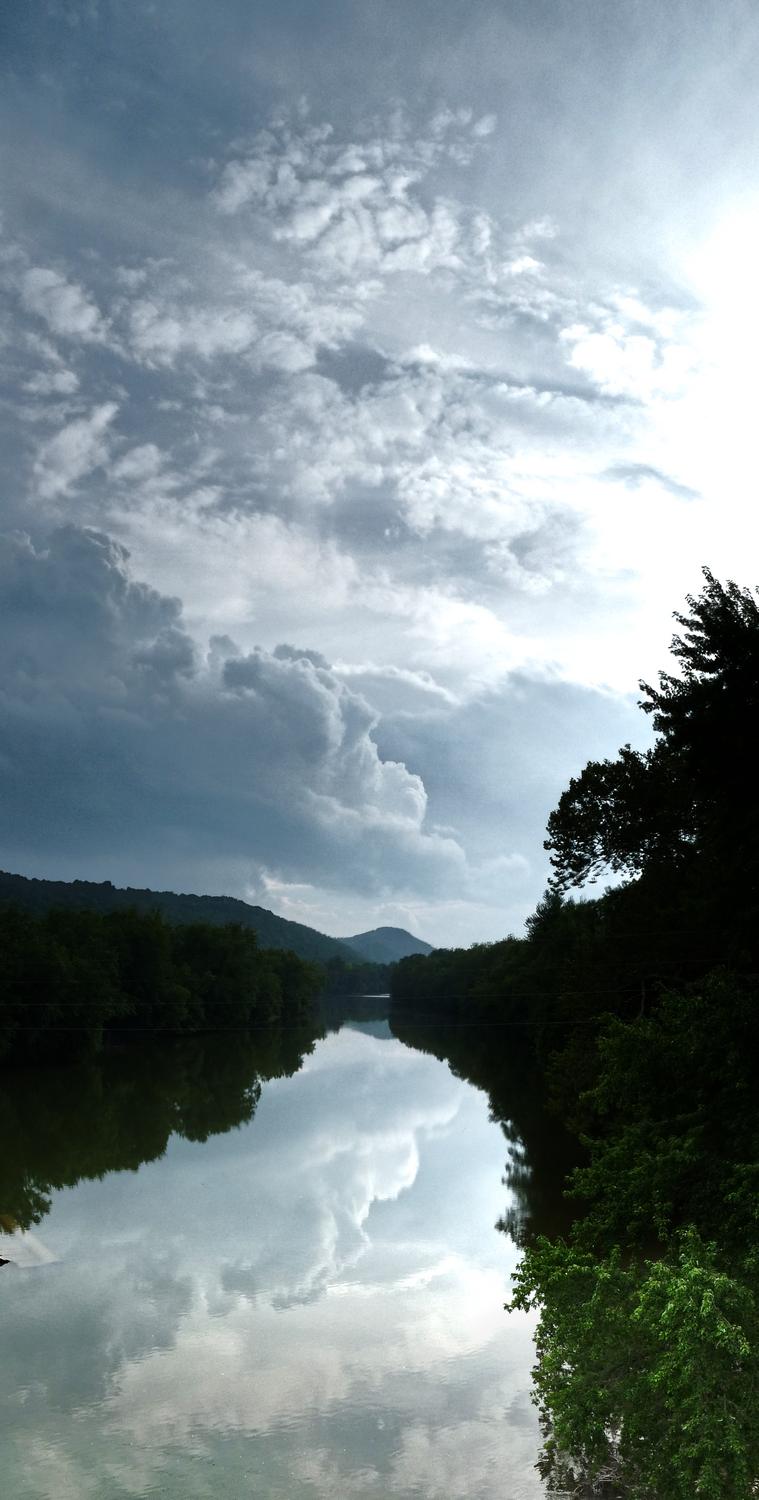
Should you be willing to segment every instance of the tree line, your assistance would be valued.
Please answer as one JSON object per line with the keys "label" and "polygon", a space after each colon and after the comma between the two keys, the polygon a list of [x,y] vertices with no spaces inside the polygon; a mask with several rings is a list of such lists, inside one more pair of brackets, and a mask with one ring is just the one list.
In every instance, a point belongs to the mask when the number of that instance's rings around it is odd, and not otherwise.
{"label": "tree line", "polygon": [[236,925],[220,926],[200,922],[172,927],[158,912],[53,910],[38,915],[9,906],[0,910],[0,1059],[97,1052],[108,1034],[184,1033],[292,1023],[311,1015],[313,1001],[324,985],[324,970],[288,951],[259,949],[255,933]]}
{"label": "tree line", "polygon": [[357,958],[345,960],[340,956],[334,956],[326,959],[321,966],[324,971],[326,993],[335,997],[388,995],[393,965]]}
{"label": "tree line", "polygon": [[38,914],[53,909],[91,910],[101,913],[116,911],[160,912],[171,925],[202,923],[214,926],[235,925],[254,931],[262,948],[287,950],[304,959],[323,964],[337,957],[345,964],[366,962],[349,944],[300,923],[280,917],[266,909],[231,896],[202,895],[135,887],[117,887],[109,880],[96,882],[79,879],[68,881],[32,878],[0,870],[0,906],[12,906]]}
{"label": "tree line", "polygon": [[[675,619],[674,669],[641,686],[640,706],[653,723],[653,747],[643,752],[624,745],[615,759],[590,763],[572,780],[547,824],[553,878],[522,938],[400,962],[391,986],[395,1015],[417,1003],[454,1018],[497,1020],[506,1045],[528,1047],[552,1107],[578,1135],[584,1156],[567,1181],[576,1218],[570,1233],[536,1236],[528,1243],[517,1278],[513,1306],[539,1309],[535,1390],[546,1436],[540,1465],[556,1491],[618,1494],[645,1500],[751,1500],[759,1485],[759,1259],[756,1252],[759,1191],[759,1113],[754,1079],[759,1040],[759,806],[756,769],[759,738],[759,610],[756,593],[704,571],[704,588]],[[586,888],[605,874],[619,882],[596,898]]]}

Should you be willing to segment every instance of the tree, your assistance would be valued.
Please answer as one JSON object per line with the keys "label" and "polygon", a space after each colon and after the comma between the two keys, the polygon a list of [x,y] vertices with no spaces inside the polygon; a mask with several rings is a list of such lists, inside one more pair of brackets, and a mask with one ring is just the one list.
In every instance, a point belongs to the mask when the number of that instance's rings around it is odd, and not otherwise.
{"label": "tree", "polygon": [[670,1251],[658,1260],[642,1262],[614,1250],[604,1259],[564,1242],[541,1239],[527,1250],[517,1274],[513,1308],[539,1308],[535,1401],[540,1408],[547,1439],[540,1466],[544,1474],[574,1494],[589,1492],[574,1486],[607,1478],[634,1500],[752,1500],[759,1468],[759,1430],[757,1404],[759,1311],[755,1290],[743,1276],[730,1274],[720,1266],[711,1247],[692,1228],[677,1237]]}
{"label": "tree", "polygon": [[571,1174],[571,1196],[580,1211],[567,1240],[541,1238],[528,1246],[516,1277],[515,1306],[540,1309],[535,1386],[547,1439],[542,1462],[546,1474],[575,1494],[578,1481],[606,1474],[633,1500],[752,1500],[759,1475],[759,1286],[756,1240],[758,1125],[753,1074],[759,1024],[755,985],[715,974],[694,992],[665,994],[654,1016],[626,1022],[610,1018],[598,1041],[598,1076],[587,1098],[592,1123],[585,1141],[590,1159]]}
{"label": "tree", "polygon": [[689,613],[674,614],[683,634],[675,635],[671,649],[680,671],[660,673],[657,688],[642,681],[640,707],[651,716],[657,738],[652,749],[640,753],[625,744],[616,759],[589,763],[579,777],[573,779],[549,819],[545,846],[551,853],[554,890],[563,891],[596,879],[604,871],[635,876],[650,872],[683,875],[699,861],[703,876],[740,863],[744,885],[748,875],[753,900],[756,896],[758,812],[756,758],[759,739],[759,606],[755,593],[730,581],[723,585],[705,568],[705,585],[699,597],[688,596]]}

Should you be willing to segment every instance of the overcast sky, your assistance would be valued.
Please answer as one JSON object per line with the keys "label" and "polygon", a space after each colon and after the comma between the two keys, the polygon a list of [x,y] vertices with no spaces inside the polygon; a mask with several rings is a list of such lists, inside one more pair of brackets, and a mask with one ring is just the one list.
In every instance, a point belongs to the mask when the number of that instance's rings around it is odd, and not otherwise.
{"label": "overcast sky", "polygon": [[544,824],[563,787],[588,759],[647,741],[635,684],[665,664],[674,611],[699,584],[702,564],[747,585],[757,581],[755,351],[759,337],[759,12],[740,0],[522,0],[5,0],[0,55],[3,497],[0,863],[21,873],[236,894],[334,934],[395,922],[439,944],[496,938],[519,928],[545,887]]}

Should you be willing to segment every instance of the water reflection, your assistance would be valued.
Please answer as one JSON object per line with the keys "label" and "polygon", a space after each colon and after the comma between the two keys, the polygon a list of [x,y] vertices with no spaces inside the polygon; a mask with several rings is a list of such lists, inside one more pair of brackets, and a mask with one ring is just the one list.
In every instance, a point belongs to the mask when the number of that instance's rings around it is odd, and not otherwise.
{"label": "water reflection", "polygon": [[539,1233],[551,1236],[568,1231],[574,1209],[563,1193],[567,1175],[578,1159],[578,1142],[563,1129],[547,1106],[544,1076],[540,1075],[528,1037],[522,1029],[454,1022],[441,1024],[423,1016],[395,1014],[391,1022],[393,1033],[407,1045],[447,1061],[455,1075],[484,1090],[489,1098],[491,1118],[501,1126],[508,1150],[503,1180],[508,1192],[507,1204],[498,1224],[520,1246]]}
{"label": "water reflection", "polygon": [[48,1212],[52,1191],[110,1172],[132,1170],[163,1155],[172,1134],[199,1142],[253,1120],[263,1080],[294,1074],[320,1033],[305,1028],[235,1035],[233,1043],[224,1035],[187,1039],[139,1049],[132,1048],[61,1068],[50,1065],[3,1074],[0,1090],[0,1230],[28,1229]]}
{"label": "water reflection", "polygon": [[379,1015],[368,1015],[323,1037],[211,1038],[155,1053],[108,1058],[96,1068],[38,1076],[34,1094],[20,1081],[6,1090],[1,1108],[15,1150],[4,1154],[0,1190],[5,1211],[16,1224],[46,1214],[36,1230],[54,1261],[35,1270],[1,1268],[0,1463],[5,1492],[15,1500],[142,1496],[385,1496],[531,1500],[541,1492],[533,1470],[539,1438],[529,1398],[531,1322],[501,1312],[516,1251],[492,1226],[503,1207],[503,1133],[490,1117],[487,1098],[433,1055],[392,1037]]}

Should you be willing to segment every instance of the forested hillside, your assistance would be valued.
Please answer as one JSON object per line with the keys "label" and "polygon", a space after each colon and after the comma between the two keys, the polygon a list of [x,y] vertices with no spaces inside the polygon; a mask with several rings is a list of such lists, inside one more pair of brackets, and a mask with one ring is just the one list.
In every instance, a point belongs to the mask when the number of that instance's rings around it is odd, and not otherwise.
{"label": "forested hillside", "polygon": [[340,958],[348,964],[356,962],[356,954],[339,939],[332,938],[305,925],[282,918],[267,910],[232,897],[187,894],[138,888],[118,888],[109,881],[95,882],[80,880],[69,882],[28,878],[0,871],[0,905],[7,904],[40,914],[51,909],[89,910],[102,913],[131,910],[160,912],[170,924],[204,923],[215,926],[235,925],[254,931],[261,947],[292,952],[305,959],[325,963],[332,958]]}

